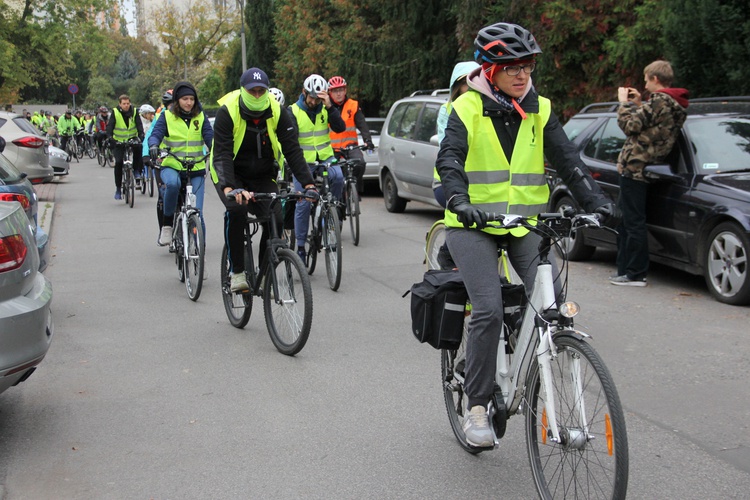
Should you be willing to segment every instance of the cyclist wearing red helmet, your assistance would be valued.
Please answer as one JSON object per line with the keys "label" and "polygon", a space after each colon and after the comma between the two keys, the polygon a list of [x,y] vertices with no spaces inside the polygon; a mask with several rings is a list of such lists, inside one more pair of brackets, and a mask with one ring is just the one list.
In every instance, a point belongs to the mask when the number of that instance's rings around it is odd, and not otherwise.
{"label": "cyclist wearing red helmet", "polygon": [[[358,143],[357,130],[358,128],[366,145],[370,151],[374,150],[374,146],[369,128],[366,122],[364,114],[359,106],[359,102],[347,96],[347,83],[342,76],[333,76],[328,83],[329,93],[333,106],[339,110],[342,118],[346,124],[346,131],[339,133],[330,130],[331,145],[338,156],[339,150],[349,145]],[[364,189],[363,177],[365,172],[365,161],[361,150],[356,149],[348,152],[348,159],[355,160],[354,173],[357,179],[357,186],[358,192],[362,193]]]}

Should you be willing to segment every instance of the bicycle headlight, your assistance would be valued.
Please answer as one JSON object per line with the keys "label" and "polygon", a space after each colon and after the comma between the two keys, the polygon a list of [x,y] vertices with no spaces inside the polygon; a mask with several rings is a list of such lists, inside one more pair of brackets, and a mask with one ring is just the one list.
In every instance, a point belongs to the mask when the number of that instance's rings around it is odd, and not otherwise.
{"label": "bicycle headlight", "polygon": [[560,314],[565,317],[569,318],[573,318],[579,313],[580,309],[579,305],[575,302],[569,301],[560,305],[559,310]]}

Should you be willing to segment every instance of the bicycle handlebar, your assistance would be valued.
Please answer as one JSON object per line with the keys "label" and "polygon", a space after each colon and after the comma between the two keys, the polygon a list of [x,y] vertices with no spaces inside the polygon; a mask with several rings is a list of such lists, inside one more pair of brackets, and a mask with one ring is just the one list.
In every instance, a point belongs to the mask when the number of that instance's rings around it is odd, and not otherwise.
{"label": "bicycle handlebar", "polygon": [[[603,218],[602,214],[592,213],[576,214],[572,216],[558,212],[538,214],[535,219],[531,217],[512,214],[490,213],[490,212],[485,213],[487,218],[488,226],[505,229],[511,229],[519,227],[524,227],[528,229],[538,231],[538,226],[528,222],[532,219],[542,223],[546,227],[551,229],[556,232],[561,229],[565,229],[566,224],[560,224],[566,222],[570,222],[567,231],[587,227],[606,228],[606,226],[602,226],[601,222]],[[500,224],[489,224],[493,222],[497,222]],[[548,223],[549,220],[552,224]]]}
{"label": "bicycle handlebar", "polygon": [[[292,199],[296,200],[305,199],[308,195],[305,193],[291,192],[281,193],[265,193],[249,192],[251,196],[251,201],[270,200],[273,202],[280,199]],[[230,200],[235,200],[235,197],[239,194],[246,191],[245,189],[238,188],[225,193],[225,197]]]}
{"label": "bicycle handlebar", "polygon": [[190,171],[198,164],[205,161],[210,155],[210,153],[208,153],[199,158],[189,157],[183,159],[177,156],[168,149],[161,151],[160,157],[162,160],[167,157],[172,157],[178,161],[187,171]]}

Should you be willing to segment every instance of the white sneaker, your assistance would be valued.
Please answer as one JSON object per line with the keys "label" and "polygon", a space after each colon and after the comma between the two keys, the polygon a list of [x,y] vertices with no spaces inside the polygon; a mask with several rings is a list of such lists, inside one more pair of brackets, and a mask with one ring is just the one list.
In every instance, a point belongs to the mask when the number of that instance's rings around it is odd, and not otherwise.
{"label": "white sneaker", "polygon": [[160,235],[158,241],[158,246],[166,246],[171,243],[172,235],[172,226],[163,226],[161,230]]}
{"label": "white sneaker", "polygon": [[247,290],[249,290],[249,286],[244,272],[239,273],[231,273],[230,276],[231,283],[230,284],[230,288],[232,292],[237,292]]}
{"label": "white sneaker", "polygon": [[472,407],[466,414],[463,427],[468,444],[477,447],[490,447],[494,446],[493,436],[489,426],[487,411],[483,406],[478,405]]}

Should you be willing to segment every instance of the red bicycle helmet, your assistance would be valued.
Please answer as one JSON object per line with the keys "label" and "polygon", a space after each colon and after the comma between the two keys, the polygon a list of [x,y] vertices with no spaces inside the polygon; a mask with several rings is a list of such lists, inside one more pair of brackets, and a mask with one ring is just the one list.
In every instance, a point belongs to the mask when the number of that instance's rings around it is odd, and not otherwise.
{"label": "red bicycle helmet", "polygon": [[329,89],[332,89],[344,87],[348,86],[344,78],[340,76],[333,76],[333,77],[329,79],[328,83]]}

